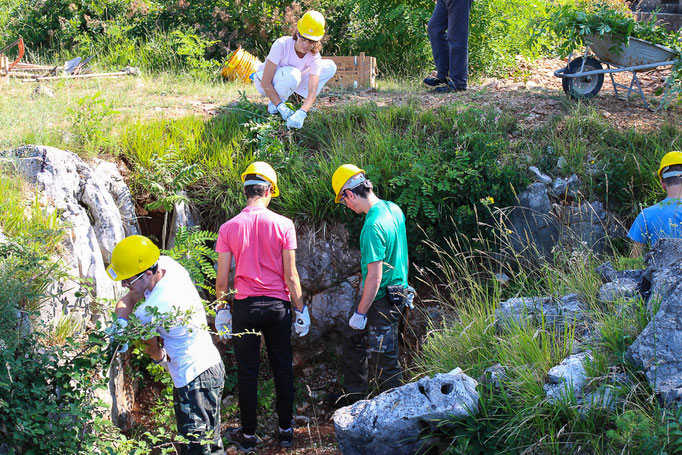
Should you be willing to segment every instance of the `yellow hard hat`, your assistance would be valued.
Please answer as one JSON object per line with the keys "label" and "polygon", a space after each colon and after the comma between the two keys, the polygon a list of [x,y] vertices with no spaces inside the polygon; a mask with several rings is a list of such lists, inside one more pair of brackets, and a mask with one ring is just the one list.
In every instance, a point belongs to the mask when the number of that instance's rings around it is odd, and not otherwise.
{"label": "yellow hard hat", "polygon": [[325,20],[322,14],[316,11],[310,10],[303,15],[299,20],[297,24],[297,28],[300,35],[308,39],[315,41],[321,40],[325,32]]}
{"label": "yellow hard hat", "polygon": [[658,172],[659,179],[661,180],[663,179],[662,174],[664,169],[672,165],[682,165],[682,152],[678,151],[673,151],[668,153],[662,158]]}
{"label": "yellow hard hat", "polygon": [[245,177],[250,174],[256,174],[260,176],[266,180],[271,184],[272,188],[272,197],[277,197],[279,194],[279,190],[277,184],[277,177],[276,173],[272,167],[267,163],[258,161],[250,164],[245,171],[241,174],[241,178],[242,182],[245,182]]}
{"label": "yellow hard hat", "polygon": [[356,166],[352,164],[345,164],[337,168],[332,177],[332,185],[336,195],[335,200],[336,203],[339,203],[341,198],[341,193],[344,187],[349,180],[356,175],[361,173],[365,173],[365,169],[361,169]]}
{"label": "yellow hard hat", "polygon": [[151,240],[146,237],[139,235],[133,235],[125,238],[116,245],[112,252],[112,258],[111,265],[107,268],[107,272],[112,280],[119,281],[127,279],[148,269],[156,263],[160,256],[160,250]]}

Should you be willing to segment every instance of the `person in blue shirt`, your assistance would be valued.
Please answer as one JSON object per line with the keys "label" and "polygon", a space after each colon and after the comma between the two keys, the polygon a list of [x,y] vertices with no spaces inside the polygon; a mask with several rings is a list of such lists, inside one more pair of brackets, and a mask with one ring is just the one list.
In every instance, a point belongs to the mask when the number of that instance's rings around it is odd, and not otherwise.
{"label": "person in blue shirt", "polygon": [[638,257],[643,255],[648,247],[652,247],[659,238],[682,238],[682,152],[674,151],[666,154],[661,161],[658,173],[662,188],[666,191],[666,197],[663,201],[642,210],[635,220],[628,234],[629,238],[633,240],[632,257]]}

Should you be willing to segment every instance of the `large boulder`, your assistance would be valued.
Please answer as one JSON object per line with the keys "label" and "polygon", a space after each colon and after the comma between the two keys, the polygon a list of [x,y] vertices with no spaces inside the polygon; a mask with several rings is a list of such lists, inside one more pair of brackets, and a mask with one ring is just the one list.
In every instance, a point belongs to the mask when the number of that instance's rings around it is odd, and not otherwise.
{"label": "large boulder", "polygon": [[311,354],[318,353],[319,349],[310,350],[308,346],[315,346],[321,349],[330,348],[340,349],[341,343],[341,330],[348,320],[347,316],[358,297],[360,290],[360,254],[358,248],[349,245],[349,234],[343,225],[328,225],[324,230],[318,231],[303,229],[298,234],[298,246],[296,260],[305,301],[309,306],[311,318],[311,327],[309,335],[303,338],[294,338],[295,346],[305,345],[305,349]]}
{"label": "large boulder", "polygon": [[[19,175],[34,187],[43,206],[49,211],[58,214],[61,225],[67,229],[61,247],[60,260],[64,263],[69,276],[54,283],[47,293],[52,296],[41,308],[40,318],[43,323],[52,324],[65,314],[74,314],[86,322],[104,318],[109,308],[101,303],[118,299],[123,292],[120,284],[112,281],[106,273],[114,246],[127,235],[139,233],[133,202],[129,191],[115,165],[97,159],[91,166],[74,153],[45,146],[26,146],[2,154],[4,158],[12,161]],[[123,367],[114,361],[110,375],[110,389],[112,393],[112,416],[115,422],[129,428],[131,411],[134,399],[131,386],[122,373]],[[89,284],[85,289],[82,285],[83,281]]]}
{"label": "large boulder", "polygon": [[68,271],[76,279],[60,285],[64,291],[76,289],[78,279],[91,281],[91,293],[72,292],[70,296],[63,294],[42,308],[41,319],[50,321],[62,314],[75,311],[86,319],[99,316],[92,312],[92,303],[99,299],[114,299],[121,294],[121,287],[107,276],[105,268],[109,263],[113,248],[126,234],[117,202],[110,190],[114,185],[108,185],[102,177],[103,173],[96,173],[94,169],[73,153],[43,146],[24,146],[5,155],[13,160],[20,175],[39,191],[42,204],[49,210],[58,212],[63,226],[67,226],[67,233],[63,241],[64,252],[62,256]]}
{"label": "large boulder", "polygon": [[334,425],[340,449],[344,455],[413,455],[421,448],[420,436],[436,426],[439,420],[450,418],[465,417],[478,411],[479,394],[476,390],[477,382],[458,368],[446,374],[438,374],[433,378],[426,378],[383,393],[371,400],[362,400],[350,406],[337,410],[333,416]]}
{"label": "large boulder", "polygon": [[647,258],[648,271],[651,277],[651,295],[648,302],[648,308],[652,309],[659,308],[647,325],[627,351],[627,355],[634,364],[643,370],[649,382],[664,403],[671,405],[678,405],[682,399],[682,340],[680,325],[682,318],[682,239],[659,239],[652,248]]}
{"label": "large boulder", "polygon": [[[607,241],[608,236],[622,235],[623,231],[613,215],[607,212],[600,202],[588,202],[577,199],[580,182],[574,175],[566,181],[556,179],[563,182],[563,187],[549,191],[546,184],[539,182],[530,185],[518,195],[516,205],[510,208],[503,226],[506,230],[511,248],[515,251],[531,257],[543,256],[549,258],[557,245],[574,248],[579,247],[586,247],[600,253],[608,250],[609,245]],[[568,200],[573,205],[567,205],[566,195],[572,195]]]}

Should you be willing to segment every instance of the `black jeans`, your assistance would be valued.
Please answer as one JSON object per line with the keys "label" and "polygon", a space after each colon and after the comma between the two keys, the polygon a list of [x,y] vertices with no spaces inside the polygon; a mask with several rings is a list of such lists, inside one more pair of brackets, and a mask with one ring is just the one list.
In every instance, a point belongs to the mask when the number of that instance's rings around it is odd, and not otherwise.
{"label": "black jeans", "polygon": [[[182,455],[224,455],[220,425],[220,408],[225,374],[224,365],[221,363],[206,370],[185,386],[180,388],[174,388],[174,406],[178,432],[190,441],[189,445],[182,447],[181,451]],[[212,432],[211,443],[202,445],[201,441],[205,439],[208,432]]]}
{"label": "black jeans", "polygon": [[468,51],[469,17],[472,4],[472,0],[438,0],[427,29],[438,77],[442,79],[449,75],[456,87],[461,88],[466,88],[468,79]]}
{"label": "black jeans", "polygon": [[[355,398],[364,398],[368,392],[369,370],[373,377],[376,382],[374,386],[382,391],[403,385],[401,366],[399,362],[399,342],[398,324],[403,305],[396,306],[391,303],[386,296],[373,302],[366,315],[367,319],[367,324],[364,330],[356,330],[345,323],[343,331],[343,356],[344,388],[346,393],[356,395]],[[357,303],[351,310],[349,317],[357,310]]]}
{"label": "black jeans", "polygon": [[238,335],[246,331],[258,331],[263,335],[275,382],[276,406],[280,428],[290,428],[293,417],[293,408],[294,394],[291,337],[292,314],[290,302],[270,297],[249,297],[245,299],[235,300],[233,307],[233,331],[236,335],[232,339],[238,371],[239,404],[243,431],[247,434],[254,434],[257,426],[258,376],[260,364],[260,352],[261,336],[252,334]]}

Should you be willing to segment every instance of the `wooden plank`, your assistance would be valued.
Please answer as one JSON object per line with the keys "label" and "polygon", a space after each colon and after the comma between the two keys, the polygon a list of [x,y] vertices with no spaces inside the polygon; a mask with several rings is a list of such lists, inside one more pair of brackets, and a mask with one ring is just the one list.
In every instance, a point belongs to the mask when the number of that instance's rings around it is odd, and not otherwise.
{"label": "wooden plank", "polygon": [[27,82],[48,80],[69,79],[75,79],[98,78],[105,78],[122,77],[130,74],[126,72],[114,72],[112,73],[106,73],[84,74],[77,75],[55,76],[43,77],[39,76],[31,75],[31,78],[23,79],[21,81]]}
{"label": "wooden plank", "polygon": [[4,54],[0,54],[0,83],[5,83],[9,80],[8,73],[9,61],[8,59]]}

